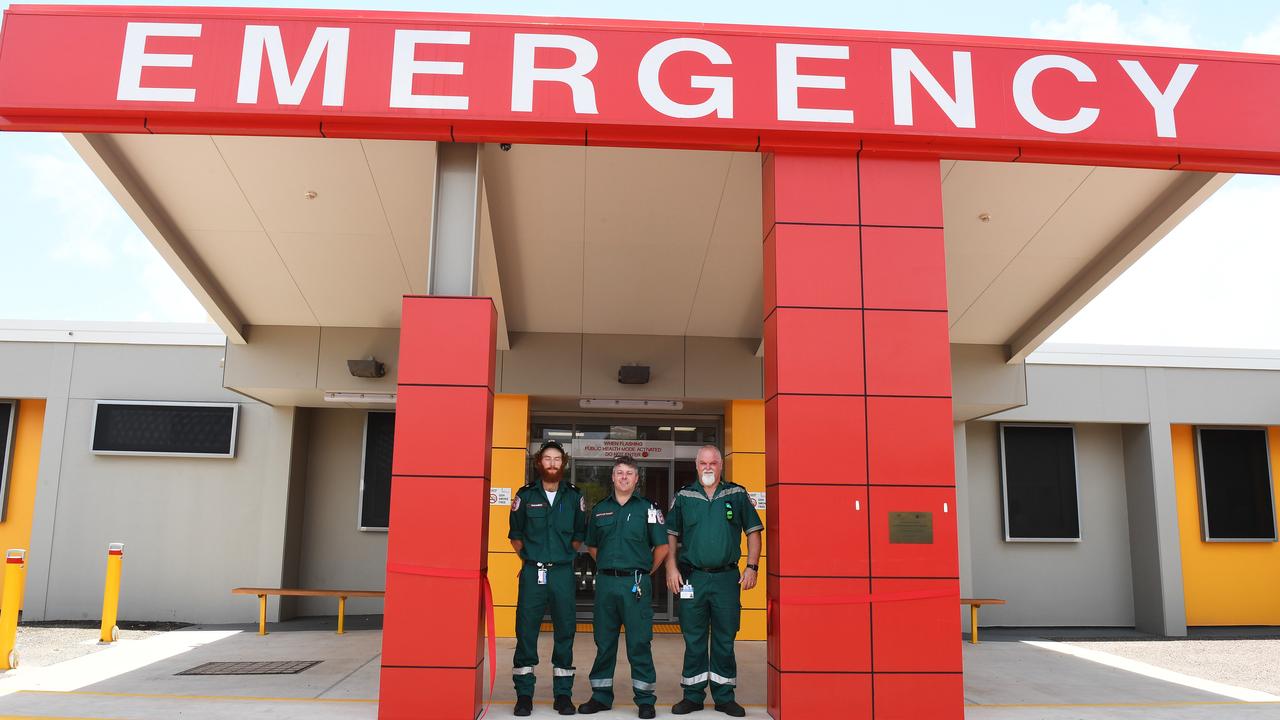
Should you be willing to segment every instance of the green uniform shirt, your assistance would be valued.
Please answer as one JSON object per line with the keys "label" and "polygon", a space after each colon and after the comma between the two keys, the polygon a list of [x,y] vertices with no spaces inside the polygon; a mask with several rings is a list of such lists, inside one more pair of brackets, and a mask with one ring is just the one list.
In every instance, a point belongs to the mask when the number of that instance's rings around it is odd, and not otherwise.
{"label": "green uniform shirt", "polygon": [[649,571],[653,563],[653,548],[664,545],[667,537],[662,513],[656,505],[646,498],[634,495],[623,505],[619,504],[612,493],[595,505],[590,514],[586,537],[586,545],[597,548],[596,562],[599,569],[616,570],[640,570]]}
{"label": "green uniform shirt", "polygon": [[678,562],[699,568],[714,569],[737,563],[741,555],[740,541],[742,534],[762,531],[763,524],[744,487],[722,480],[713,498],[709,498],[699,483],[692,483],[678,492],[670,510],[666,525],[668,534],[681,538],[681,545]]}
{"label": "green uniform shirt", "polygon": [[549,563],[572,563],[576,556],[572,543],[586,538],[586,519],[585,500],[576,486],[561,480],[554,504],[550,502],[540,480],[519,489],[511,506],[508,538],[523,541],[522,557],[527,561]]}

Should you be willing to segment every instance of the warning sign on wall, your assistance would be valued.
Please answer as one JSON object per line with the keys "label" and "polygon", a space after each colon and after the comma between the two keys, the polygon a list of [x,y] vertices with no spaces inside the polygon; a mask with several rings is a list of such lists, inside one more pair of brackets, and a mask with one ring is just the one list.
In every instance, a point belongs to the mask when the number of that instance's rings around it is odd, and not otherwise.
{"label": "warning sign on wall", "polygon": [[510,506],[512,502],[512,488],[491,488],[490,495],[490,502],[491,506]]}
{"label": "warning sign on wall", "polygon": [[669,460],[675,457],[675,442],[668,440],[584,439],[580,438],[573,441],[571,453],[574,457],[585,459],[611,459],[621,455],[628,455],[638,460]]}

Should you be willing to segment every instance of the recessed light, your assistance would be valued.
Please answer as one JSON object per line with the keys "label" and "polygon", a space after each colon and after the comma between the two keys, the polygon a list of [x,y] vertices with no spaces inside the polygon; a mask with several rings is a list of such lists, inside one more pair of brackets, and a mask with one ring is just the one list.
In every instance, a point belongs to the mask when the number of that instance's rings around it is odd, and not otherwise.
{"label": "recessed light", "polygon": [[991,221],[991,214],[987,212],[982,212],[977,216],[979,220],[984,223],[987,223]]}
{"label": "recessed light", "polygon": [[307,200],[313,200],[318,197],[318,193],[312,190],[309,190],[304,193],[304,198]]}

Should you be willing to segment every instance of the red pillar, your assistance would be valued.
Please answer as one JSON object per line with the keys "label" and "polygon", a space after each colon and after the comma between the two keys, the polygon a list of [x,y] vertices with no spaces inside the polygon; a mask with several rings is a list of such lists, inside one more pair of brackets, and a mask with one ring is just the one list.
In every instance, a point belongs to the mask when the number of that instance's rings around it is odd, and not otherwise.
{"label": "red pillar", "polygon": [[403,303],[398,376],[398,387],[379,707],[379,720],[454,720],[476,717],[481,702],[484,620],[482,576],[486,569],[489,478],[494,374],[496,314],[490,297],[407,297]]}
{"label": "red pillar", "polygon": [[[859,157],[776,154],[764,158],[765,337],[769,587],[769,711],[778,720],[828,717],[838,707],[852,718],[957,720],[963,717],[955,500],[940,168],[937,160],[863,155]],[[822,604],[821,599],[867,596],[879,597],[875,603]]]}

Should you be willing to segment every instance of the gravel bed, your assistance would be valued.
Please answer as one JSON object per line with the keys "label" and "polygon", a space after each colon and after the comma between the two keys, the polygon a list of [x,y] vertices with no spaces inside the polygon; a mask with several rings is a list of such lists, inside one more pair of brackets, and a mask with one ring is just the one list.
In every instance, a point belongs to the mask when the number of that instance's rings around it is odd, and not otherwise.
{"label": "gravel bed", "polygon": [[1256,639],[1227,638],[1223,639],[1159,639],[1132,641],[1086,641],[1065,639],[1071,645],[1112,654],[1200,678],[1273,694],[1280,695],[1280,638]]}
{"label": "gravel bed", "polygon": [[[109,645],[99,644],[99,627],[96,623],[82,622],[40,622],[20,624],[17,631],[16,648],[19,658],[19,666],[23,668],[43,667],[106,649]],[[125,623],[120,628],[120,640],[125,641],[141,640],[184,625],[179,623]]]}

